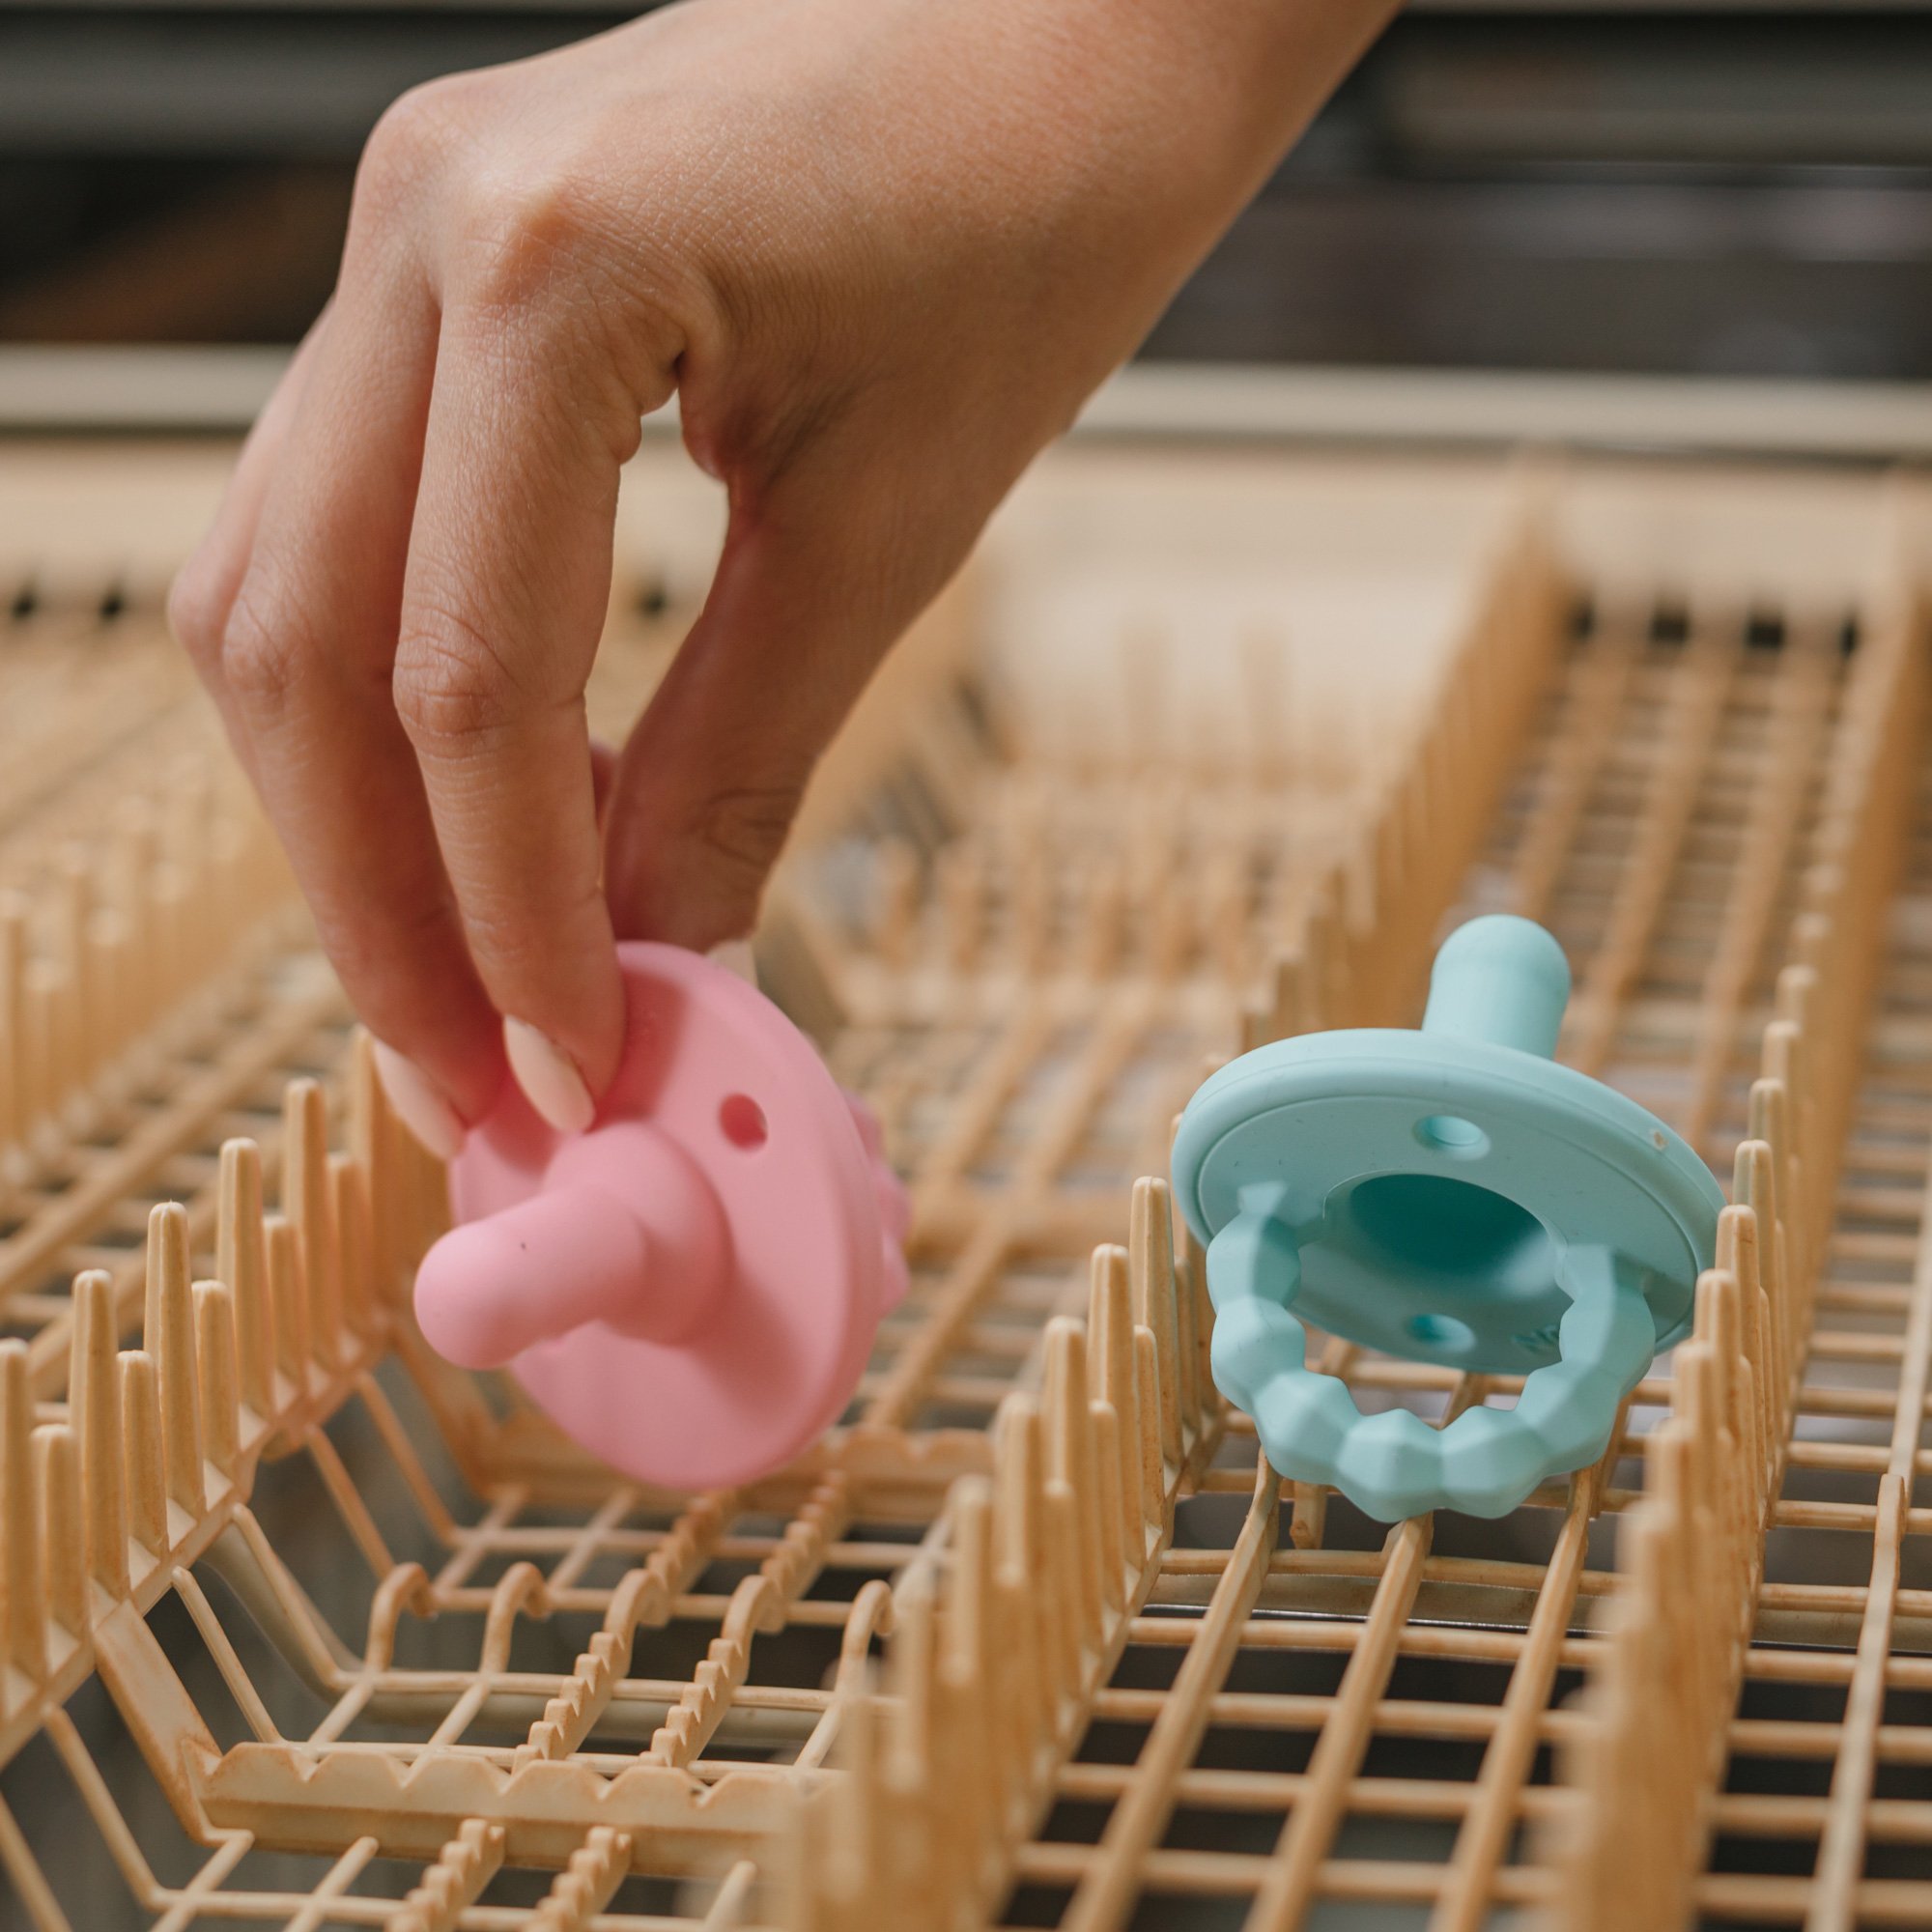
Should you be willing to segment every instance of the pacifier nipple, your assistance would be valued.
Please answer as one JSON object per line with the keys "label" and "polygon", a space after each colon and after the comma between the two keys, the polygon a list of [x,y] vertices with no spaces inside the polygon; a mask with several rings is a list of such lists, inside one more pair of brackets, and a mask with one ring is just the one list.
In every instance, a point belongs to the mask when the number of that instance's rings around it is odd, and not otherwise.
{"label": "pacifier nipple", "polygon": [[1550,933],[1530,920],[1494,914],[1468,922],[1452,933],[1436,953],[1422,1028],[1423,1033],[1475,1040],[1550,1059],[1554,1054],[1571,990],[1571,978],[1564,951]]}
{"label": "pacifier nipple", "polygon": [[471,1370],[502,1367],[528,1348],[595,1322],[644,1340],[675,1344],[717,1308],[730,1276],[730,1232],[716,1194],[699,1169],[668,1138],[637,1122],[621,1122],[565,1143],[546,1171],[541,1188],[526,1198],[452,1231],[437,1243],[419,1268],[414,1306],[425,1337],[444,1358]]}

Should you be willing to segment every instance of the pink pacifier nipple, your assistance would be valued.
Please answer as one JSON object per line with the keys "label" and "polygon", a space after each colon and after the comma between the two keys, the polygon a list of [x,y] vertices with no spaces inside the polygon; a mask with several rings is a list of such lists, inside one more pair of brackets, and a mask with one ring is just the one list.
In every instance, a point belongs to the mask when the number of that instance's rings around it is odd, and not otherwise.
{"label": "pink pacifier nipple", "polygon": [[906,1196],[883,1157],[876,1123],[861,1101],[841,1092],[810,1044],[772,1004],[729,970],[679,948],[631,943],[618,949],[628,998],[627,1042],[618,1073],[589,1130],[560,1135],[535,1115],[512,1081],[450,1165],[451,1199],[459,1225],[431,1250],[418,1272],[414,1305],[426,1340],[461,1367],[510,1367],[534,1398],[575,1440],[636,1479],[680,1490],[738,1485],[783,1465],[837,1418],[857,1383],[881,1317],[905,1293]]}

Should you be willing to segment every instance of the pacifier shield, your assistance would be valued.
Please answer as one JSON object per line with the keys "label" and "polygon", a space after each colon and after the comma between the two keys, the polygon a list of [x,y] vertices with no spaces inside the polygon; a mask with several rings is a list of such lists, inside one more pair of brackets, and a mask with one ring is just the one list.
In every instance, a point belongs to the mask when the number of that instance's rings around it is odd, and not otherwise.
{"label": "pacifier shield", "polygon": [[[635,1479],[681,1491],[733,1485],[770,1473],[810,1444],[850,1400],[883,1314],[904,1294],[905,1201],[864,1106],[840,1090],[813,1047],[774,1004],[731,971],[677,947],[634,943],[618,948],[627,999],[627,1040],[619,1070],[590,1129],[579,1137],[556,1134],[508,1081],[494,1112],[472,1131],[449,1169],[457,1229],[423,1263],[417,1302],[432,1293],[445,1330],[461,1331],[464,1296],[485,1271],[497,1310],[519,1293],[575,1312],[575,1323],[522,1348],[507,1364],[535,1401],[579,1443]],[[694,1304],[688,1281],[651,1281],[652,1264],[702,1253],[707,1274]],[[526,1204],[565,1188],[582,1213],[530,1216]],[[677,1297],[676,1320],[652,1336],[652,1293]],[[642,1159],[636,1138],[648,1132],[663,1157]],[[695,1219],[679,1188],[700,1198],[704,1212]],[[494,1220],[506,1230],[494,1251],[488,1237]],[[641,1230],[641,1244],[620,1240],[632,1223]]]}
{"label": "pacifier shield", "polygon": [[[1603,1453],[1618,1406],[1654,1355],[1689,1330],[1698,1272],[1711,1264],[1722,1194],[1704,1163],[1665,1124],[1614,1090],[1550,1061],[1568,990],[1568,968],[1552,937],[1528,921],[1492,917],[1463,926],[1439,952],[1423,1029],[1343,1031],[1282,1040],[1240,1057],[1206,1081],[1185,1109],[1172,1152],[1175,1200],[1208,1255],[1208,1288],[1218,1315],[1211,1358],[1221,1390],[1253,1416],[1271,1463],[1286,1476],[1332,1485],[1385,1520],[1439,1506],[1492,1515],[1514,1506],[1539,1482]],[[1304,1322],[1386,1352],[1472,1372],[1527,1377],[1516,1410],[1475,1409],[1437,1432],[1407,1411],[1360,1417],[1342,1384],[1306,1369]]]}

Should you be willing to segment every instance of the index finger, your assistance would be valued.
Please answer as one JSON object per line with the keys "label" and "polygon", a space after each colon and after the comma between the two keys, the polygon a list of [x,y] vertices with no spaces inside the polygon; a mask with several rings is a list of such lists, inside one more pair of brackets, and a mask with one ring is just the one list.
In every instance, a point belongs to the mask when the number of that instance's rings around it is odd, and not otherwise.
{"label": "index finger", "polygon": [[504,1016],[512,1065],[534,1104],[559,1127],[582,1127],[615,1067],[623,1033],[623,999],[606,901],[583,694],[607,611],[619,470],[637,422],[612,423],[557,392],[547,363],[519,354],[498,317],[482,328],[458,314],[445,318],[423,453],[394,673],[395,703],[415,753],[470,954],[492,1002]]}

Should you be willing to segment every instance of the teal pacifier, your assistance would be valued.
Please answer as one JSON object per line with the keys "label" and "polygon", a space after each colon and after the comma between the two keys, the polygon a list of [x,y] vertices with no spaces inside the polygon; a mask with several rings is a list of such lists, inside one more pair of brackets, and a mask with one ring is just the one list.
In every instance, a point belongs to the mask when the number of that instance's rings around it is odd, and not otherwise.
{"label": "teal pacifier", "polygon": [[[1355,1030],[1291,1037],[1246,1054],[1210,1076],[1185,1108],[1173,1150],[1174,1195],[1208,1257],[1214,1380],[1254,1421],[1270,1464],[1285,1477],[1335,1487],[1372,1517],[1390,1521],[1442,1507],[1492,1518],[1512,1510],[1543,1481],[1595,1462],[1606,1448],[1619,1406],[1655,1356],[1690,1329],[1697,1274],[1711,1264],[1723,1196],[1707,1167],[1674,1132],[1626,1096],[1551,1060],[1571,986],[1563,951],[1543,927],[1515,917],[1483,917],[1460,927],[1438,951],[1421,1031]],[[1305,1321],[1360,1345],[1463,1371],[1526,1376],[1515,1408],[1474,1406],[1439,1430],[1406,1408],[1363,1415],[1341,1380],[1307,1368]]]}

